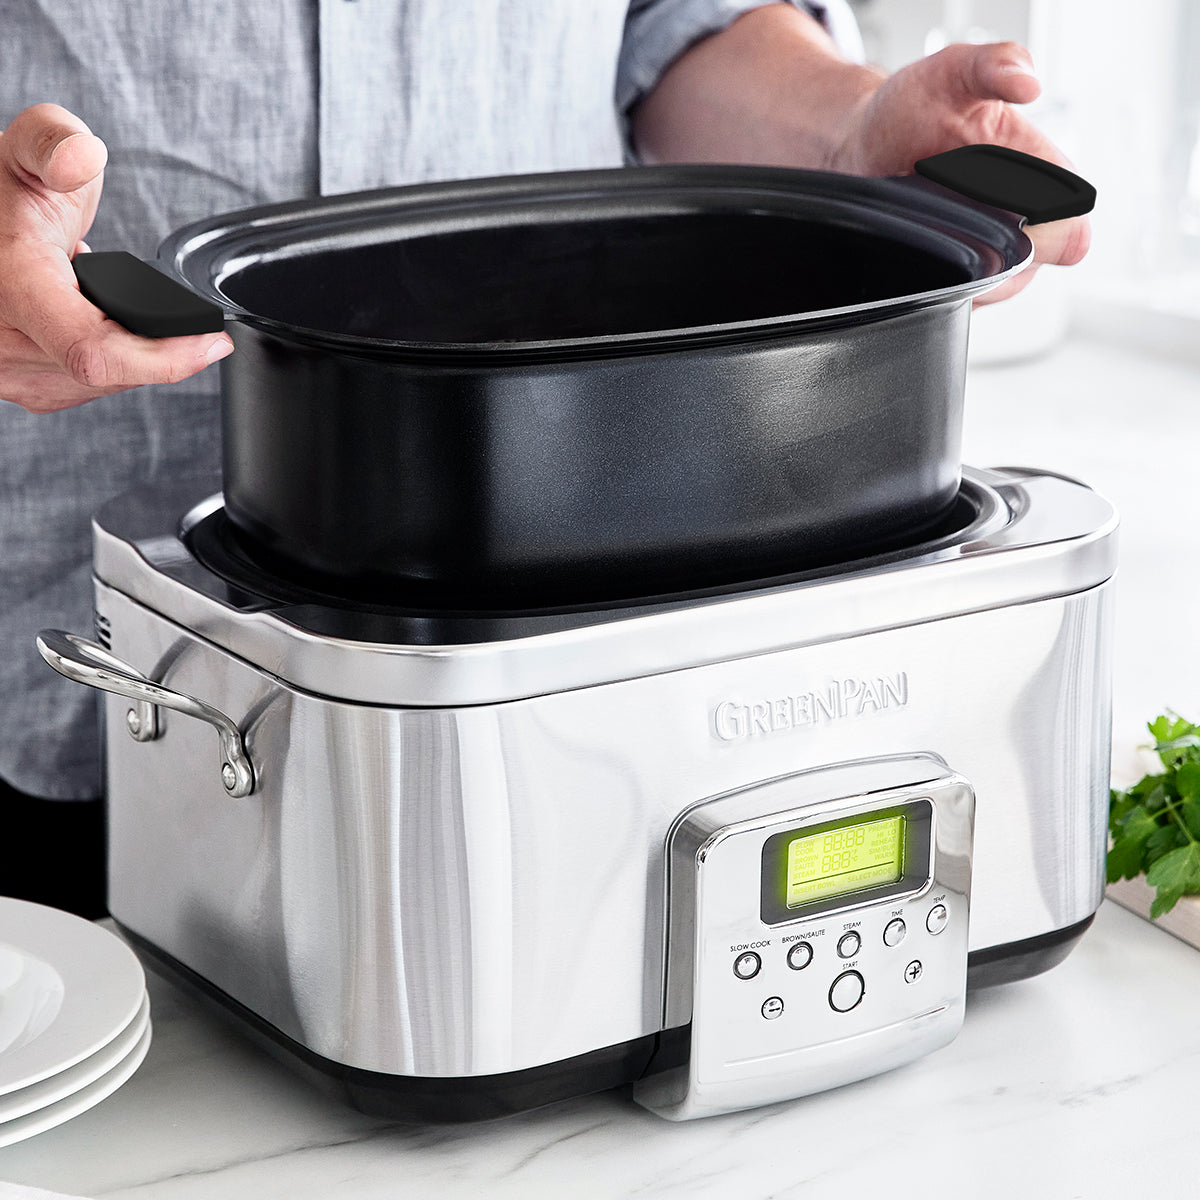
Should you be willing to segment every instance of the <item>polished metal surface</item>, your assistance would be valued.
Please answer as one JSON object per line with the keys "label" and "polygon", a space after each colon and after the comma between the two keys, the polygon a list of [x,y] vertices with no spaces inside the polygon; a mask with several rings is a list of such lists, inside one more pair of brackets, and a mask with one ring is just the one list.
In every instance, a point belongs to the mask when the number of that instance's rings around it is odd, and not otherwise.
{"label": "polished metal surface", "polygon": [[1046,472],[966,470],[963,477],[985,497],[979,522],[960,538],[924,554],[884,556],[881,562],[829,572],[797,583],[649,607],[580,614],[574,627],[562,618],[526,622],[521,637],[452,645],[387,645],[311,633],[258,603],[239,604],[226,583],[199,565],[162,514],[183,512],[198,501],[157,490],[126,495],[104,508],[95,521],[95,572],[104,583],[301,689],[367,704],[443,707],[515,700],[751,657],[1079,592],[1105,581],[1115,568],[1117,518],[1109,504],[1082,484]]}
{"label": "polished metal surface", "polygon": [[[961,1024],[965,1007],[974,797],[970,785],[934,756],[912,755],[842,764],[800,773],[703,802],[683,813],[668,836],[668,906],[664,1028],[692,1023],[688,1063],[635,1084],[634,1099],[671,1120],[691,1119],[812,1094],[911,1061],[953,1040]],[[875,899],[862,890],[843,897],[838,908],[768,923],[760,909],[760,876],[765,869],[764,847],[772,836],[822,824],[832,818],[868,817],[902,805],[933,807],[933,820],[923,835],[930,840],[927,868],[901,893]],[[903,949],[886,945],[886,928],[900,918],[917,929],[934,906],[943,906],[950,915],[945,935],[915,934]],[[751,980],[739,978],[730,965],[745,951],[754,951],[763,965]],[[800,938],[813,948],[808,962],[797,971],[788,955]]]}
{"label": "polished metal surface", "polygon": [[69,632],[47,629],[39,633],[36,642],[43,659],[56,671],[72,681],[136,701],[139,708],[126,711],[125,726],[136,742],[152,741],[159,735],[160,727],[155,709],[161,705],[206,722],[217,731],[221,753],[220,774],[225,790],[236,799],[248,796],[253,791],[254,774],[237,726],[222,712],[205,702],[162,686],[150,680],[99,644]]}
{"label": "polished metal surface", "polygon": [[[988,948],[1063,929],[1093,914],[1102,897],[1108,791],[1110,585],[1056,593],[1112,562],[1112,512],[1080,486],[1043,477],[1019,485],[1029,503],[1009,545],[997,534],[980,550],[876,579],[847,579],[625,622],[572,637],[465,650],[465,663],[489,660],[517,693],[531,682],[522,654],[576,683],[633,667],[629,678],[501,703],[428,707],[350,703],[331,689],[316,695],[287,678],[289,627],[275,620],[276,655],[257,667],[222,648],[229,611],[198,596],[199,627],[191,630],[100,582],[95,596],[116,653],[167,688],[216,699],[240,727],[260,775],[250,802],[226,804],[204,729],[165,711],[163,736],[141,745],[127,737],[122,703],[107,700],[106,746],[110,819],[110,908],[115,918],[320,1055],[364,1069],[427,1077],[484,1074],[550,1063],[662,1029],[664,996],[664,842],[677,815],[705,798],[863,755],[938,754],[969,780],[977,795],[970,949]],[[342,653],[359,671],[388,659],[377,647],[331,643],[323,661]],[[1024,544],[1020,527],[1061,534],[1059,542]],[[772,651],[708,661],[730,643]],[[1026,603],[988,603],[986,580]],[[1066,508],[1061,518],[1037,512],[1037,497]],[[162,593],[178,611],[181,585],[168,579]],[[157,574],[131,546],[130,559],[147,578]],[[422,671],[389,677],[415,687]],[[911,941],[925,918],[908,920]],[[1008,555],[1029,569],[1005,570]]]}

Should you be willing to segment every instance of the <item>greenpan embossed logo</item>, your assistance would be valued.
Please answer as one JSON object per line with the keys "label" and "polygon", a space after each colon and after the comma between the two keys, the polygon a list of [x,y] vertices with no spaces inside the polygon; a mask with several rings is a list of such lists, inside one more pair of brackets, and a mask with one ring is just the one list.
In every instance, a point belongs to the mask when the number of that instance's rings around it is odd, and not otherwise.
{"label": "greenpan embossed logo", "polygon": [[749,700],[729,699],[717,705],[712,712],[712,725],[715,736],[722,741],[734,741],[760,737],[868,715],[906,706],[909,699],[908,680],[905,671],[893,675],[865,678],[855,677],[831,680],[823,689]]}

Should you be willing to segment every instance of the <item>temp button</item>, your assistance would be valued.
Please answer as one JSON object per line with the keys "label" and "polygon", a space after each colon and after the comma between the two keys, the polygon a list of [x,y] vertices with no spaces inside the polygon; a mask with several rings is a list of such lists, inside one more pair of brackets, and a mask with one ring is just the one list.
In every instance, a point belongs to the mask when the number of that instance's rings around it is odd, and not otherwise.
{"label": "temp button", "polygon": [[926,925],[929,932],[934,935],[940,934],[945,929],[949,919],[949,915],[946,906],[938,903],[929,912],[926,919]]}
{"label": "temp button", "polygon": [[861,1002],[865,992],[863,976],[856,971],[848,971],[837,977],[830,988],[828,996],[830,1007],[837,1012],[849,1012]]}

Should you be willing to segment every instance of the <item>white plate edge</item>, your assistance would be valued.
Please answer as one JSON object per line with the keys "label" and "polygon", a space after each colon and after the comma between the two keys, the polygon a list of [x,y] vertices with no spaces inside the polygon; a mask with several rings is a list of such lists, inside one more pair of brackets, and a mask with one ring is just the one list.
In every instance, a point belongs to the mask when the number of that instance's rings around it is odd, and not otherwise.
{"label": "white plate edge", "polygon": [[0,1097],[0,1128],[9,1121],[18,1119],[67,1098],[93,1083],[126,1058],[136,1047],[150,1021],[149,997],[147,993],[134,1019],[118,1035],[90,1057],[49,1077]]}
{"label": "white plate edge", "polygon": [[48,1043],[53,1041],[53,1029],[63,1018],[76,1019],[75,1007],[89,1003],[79,984],[74,956],[57,962],[45,945],[22,935],[25,930],[5,931],[0,919],[0,940],[49,964],[63,979],[65,993],[62,1007],[52,1023],[37,1038],[6,1056],[0,1054],[0,1098],[49,1078],[82,1062],[100,1051],[122,1033],[136,1017],[145,991],[145,972],[136,955],[126,942],[115,933],[83,918],[51,907],[9,897],[0,897],[0,913],[13,905],[18,913],[23,909],[38,922],[56,924],[85,939],[92,939],[94,935],[81,932],[84,927],[94,930],[96,937],[90,944],[98,949],[103,946],[112,952],[112,971],[128,974],[129,1001],[123,1014],[109,1030],[92,1034],[82,1044],[49,1062],[44,1062]]}
{"label": "white plate edge", "polygon": [[57,1102],[35,1112],[0,1125],[0,1147],[11,1145],[60,1125],[94,1107],[124,1085],[142,1063],[148,1051],[152,1036],[152,1027],[149,1022],[135,1048],[123,1059],[90,1085]]}

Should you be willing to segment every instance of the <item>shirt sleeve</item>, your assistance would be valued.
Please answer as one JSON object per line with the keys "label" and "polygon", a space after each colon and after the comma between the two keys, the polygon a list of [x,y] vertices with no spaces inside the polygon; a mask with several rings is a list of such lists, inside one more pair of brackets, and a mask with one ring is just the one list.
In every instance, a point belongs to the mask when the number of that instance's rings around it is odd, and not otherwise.
{"label": "shirt sleeve", "polygon": [[[779,0],[629,0],[623,43],[617,69],[615,100],[628,162],[638,161],[631,142],[629,114],[638,101],[655,86],[667,67],[696,41],[720,31],[748,11]],[[863,46],[857,24],[847,0],[783,0],[818,19],[849,61],[864,62]]]}

